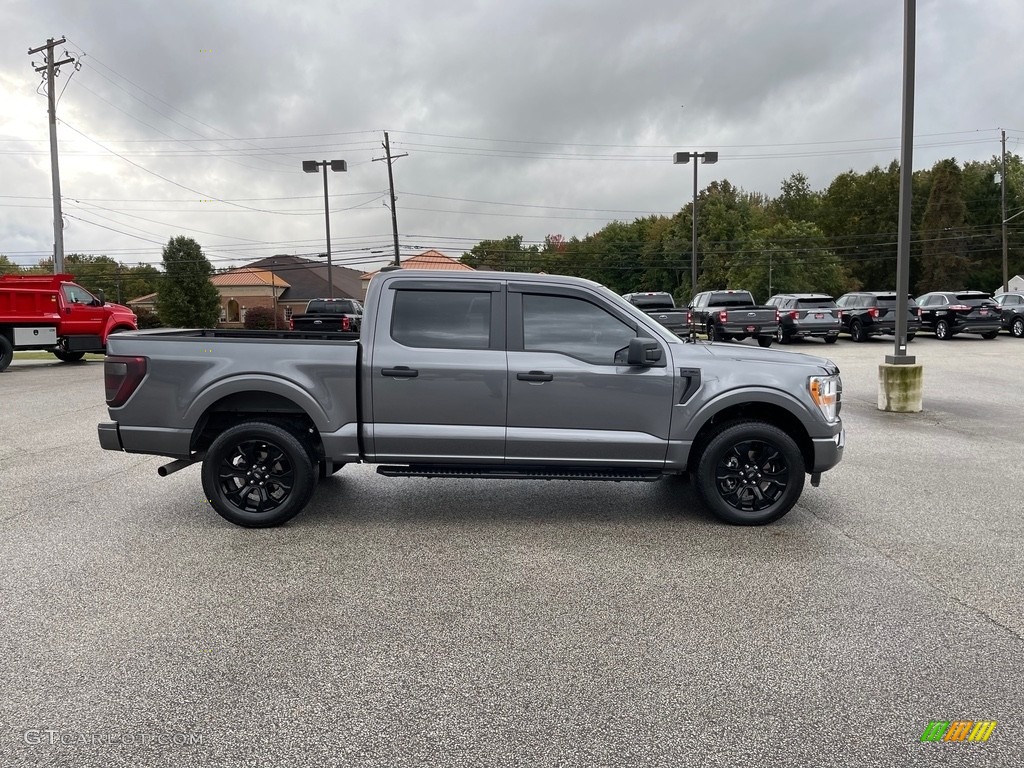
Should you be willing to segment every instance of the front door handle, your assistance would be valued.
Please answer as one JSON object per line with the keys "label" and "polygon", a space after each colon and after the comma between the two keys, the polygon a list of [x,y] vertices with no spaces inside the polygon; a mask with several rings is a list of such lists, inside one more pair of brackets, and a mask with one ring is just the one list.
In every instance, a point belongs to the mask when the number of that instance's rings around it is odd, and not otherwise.
{"label": "front door handle", "polygon": [[392,368],[383,368],[381,371],[381,375],[398,378],[413,378],[418,376],[418,370],[411,369],[407,366],[399,366]]}
{"label": "front door handle", "polygon": [[521,381],[536,382],[546,382],[554,380],[553,374],[545,373],[541,371],[531,371],[527,373],[517,373],[517,379]]}

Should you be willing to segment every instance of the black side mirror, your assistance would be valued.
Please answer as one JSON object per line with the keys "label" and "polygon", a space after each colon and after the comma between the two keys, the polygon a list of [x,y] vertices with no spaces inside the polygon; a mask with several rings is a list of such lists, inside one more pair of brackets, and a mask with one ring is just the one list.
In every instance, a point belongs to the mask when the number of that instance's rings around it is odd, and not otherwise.
{"label": "black side mirror", "polygon": [[96,291],[96,295],[98,303],[98,306],[103,306],[105,303],[105,295],[102,289]]}
{"label": "black side mirror", "polygon": [[656,364],[661,361],[663,354],[660,344],[656,341],[651,339],[637,337],[631,339],[628,346],[627,357],[627,365],[647,367]]}

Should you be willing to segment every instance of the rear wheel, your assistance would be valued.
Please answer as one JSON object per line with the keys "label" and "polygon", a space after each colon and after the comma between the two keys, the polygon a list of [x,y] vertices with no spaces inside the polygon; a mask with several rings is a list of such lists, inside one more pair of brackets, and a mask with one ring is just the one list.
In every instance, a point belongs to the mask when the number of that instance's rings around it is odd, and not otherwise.
{"label": "rear wheel", "polygon": [[209,502],[222,517],[237,525],[256,528],[280,525],[294,517],[307,505],[316,485],[316,463],[297,437],[282,427],[266,422],[253,421],[242,423],[228,429],[215,439],[208,450],[202,466],[202,483]]}
{"label": "rear wheel", "polygon": [[757,340],[758,345],[763,348],[767,348],[771,346],[773,339],[771,336],[759,336]]}
{"label": "rear wheel", "polygon": [[780,344],[785,344],[789,342],[788,338],[780,327],[777,331],[775,340]]}
{"label": "rear wheel", "polygon": [[851,323],[850,330],[851,339],[855,342],[863,342],[867,340],[867,336],[860,321],[855,320]]}
{"label": "rear wheel", "polygon": [[714,324],[708,325],[706,330],[707,334],[707,338],[709,342],[713,342],[719,339]]}
{"label": "rear wheel", "polygon": [[907,336],[907,342],[913,341],[914,337],[915,339],[915,334],[913,333],[908,333]]}
{"label": "rear wheel", "polygon": [[59,348],[53,350],[53,355],[63,362],[72,363],[81,361],[84,357],[85,352],[73,351],[67,351]]}
{"label": "rear wheel", "polygon": [[805,477],[805,469],[803,457],[795,441],[778,427],[760,421],[745,421],[727,426],[713,436],[701,453],[695,475],[696,490],[704,502],[715,515],[726,522],[739,525],[763,525],[779,519],[794,506],[802,491]]}
{"label": "rear wheel", "polygon": [[835,336],[826,336],[824,340],[826,344],[833,344],[837,342],[838,336],[837,335]]}
{"label": "rear wheel", "polygon": [[0,371],[2,371],[8,367],[13,360],[13,348],[11,344],[4,335],[0,335]]}
{"label": "rear wheel", "polygon": [[948,321],[943,319],[941,319],[936,322],[935,333],[936,338],[943,340],[948,340],[951,336]]}
{"label": "rear wheel", "polygon": [[992,331],[980,334],[983,339],[995,339],[998,334],[998,330]]}
{"label": "rear wheel", "polygon": [[1015,337],[1020,338],[1024,337],[1024,317],[1016,317],[1013,321],[1010,328],[1011,334]]}

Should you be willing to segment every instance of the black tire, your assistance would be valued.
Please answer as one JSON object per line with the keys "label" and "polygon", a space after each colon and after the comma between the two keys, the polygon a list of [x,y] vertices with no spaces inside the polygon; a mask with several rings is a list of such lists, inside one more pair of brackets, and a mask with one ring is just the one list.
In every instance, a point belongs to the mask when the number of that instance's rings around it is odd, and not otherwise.
{"label": "black tire", "polygon": [[855,320],[851,322],[850,331],[851,339],[855,342],[861,343],[866,341],[868,337],[867,336],[860,321]]}
{"label": "black tire", "polygon": [[995,339],[998,335],[998,330],[993,331],[982,333],[981,336],[984,339]]}
{"label": "black tire", "polygon": [[1013,336],[1017,338],[1021,338],[1024,337],[1024,317],[1015,317],[1010,326],[1010,331]]}
{"label": "black tire", "polygon": [[59,349],[55,349],[51,351],[57,359],[66,363],[73,363],[80,362],[84,357],[85,353],[76,351],[66,351]]}
{"label": "black tire", "polygon": [[914,340],[915,336],[915,333],[908,333],[907,336],[907,341],[908,343]]}
{"label": "black tire", "polygon": [[788,344],[790,340],[786,335],[780,325],[780,327],[777,330],[775,338],[775,341],[780,344]]}
{"label": "black tire", "polygon": [[4,370],[10,365],[13,360],[13,348],[11,344],[5,336],[0,335],[0,371]]}
{"label": "black tire", "polygon": [[210,446],[202,465],[202,483],[209,502],[221,517],[237,525],[254,528],[270,527],[282,524],[295,516],[308,504],[316,485],[316,462],[311,459],[309,451],[297,437],[284,428],[267,422],[253,421],[240,423],[220,434]]}
{"label": "black tire", "polygon": [[934,334],[935,333],[935,337],[941,340],[949,340],[951,337],[948,321],[941,319],[936,322]]}
{"label": "black tire", "polygon": [[706,333],[707,331],[707,338],[709,342],[714,342],[718,339],[715,327],[713,324],[707,326]]}
{"label": "black tire", "polygon": [[835,336],[825,336],[824,340],[826,344],[835,344],[838,338],[838,335],[833,335]]}
{"label": "black tire", "polygon": [[727,425],[711,438],[701,453],[694,478],[698,494],[707,507],[721,520],[735,525],[763,525],[779,519],[794,506],[803,489],[805,478],[805,463],[800,450],[794,440],[779,428],[760,421],[742,421]]}
{"label": "black tire", "polygon": [[767,348],[771,346],[773,339],[771,336],[758,336],[757,341],[758,345],[763,348]]}

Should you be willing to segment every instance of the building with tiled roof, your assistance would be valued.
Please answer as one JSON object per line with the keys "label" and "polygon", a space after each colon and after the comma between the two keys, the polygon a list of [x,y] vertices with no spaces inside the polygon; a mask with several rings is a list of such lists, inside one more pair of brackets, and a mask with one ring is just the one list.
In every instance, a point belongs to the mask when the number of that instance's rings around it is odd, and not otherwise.
{"label": "building with tiled roof", "polygon": [[[444,270],[474,271],[473,268],[436,250],[429,250],[417,255],[402,259],[401,266],[408,269]],[[367,288],[370,281],[380,270],[369,271],[361,274],[361,297],[365,298]]]}

